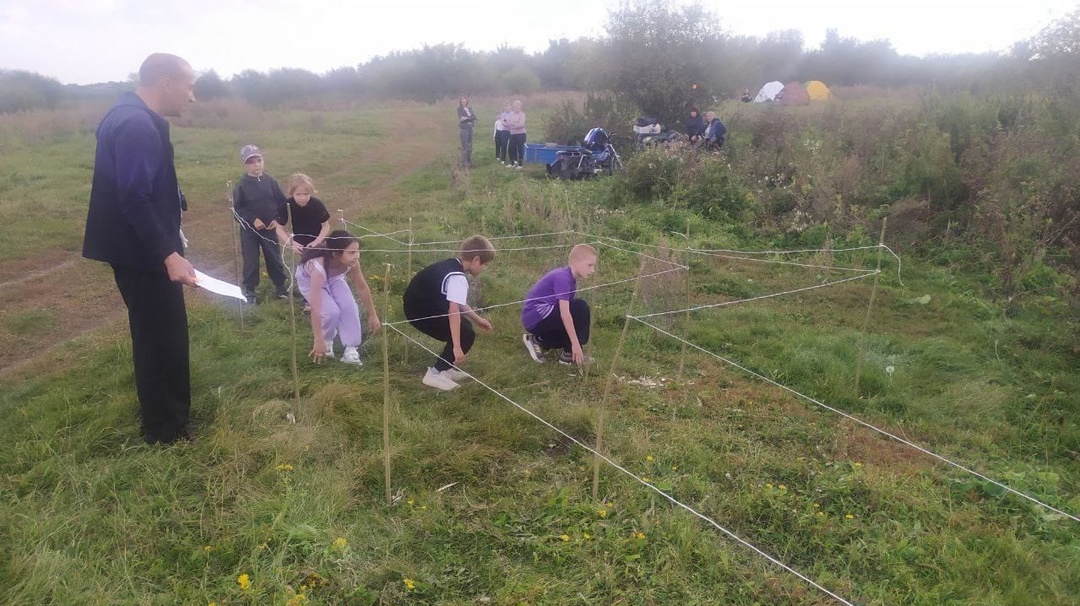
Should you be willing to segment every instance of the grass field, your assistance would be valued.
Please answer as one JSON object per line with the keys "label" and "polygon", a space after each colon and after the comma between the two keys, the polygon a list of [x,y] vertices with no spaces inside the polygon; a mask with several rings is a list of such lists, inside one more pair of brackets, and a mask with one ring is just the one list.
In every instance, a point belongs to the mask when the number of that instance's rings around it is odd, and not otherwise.
{"label": "grass field", "polygon": [[[613,360],[628,316],[743,299],[822,284],[851,273],[686,253],[687,240],[650,209],[610,210],[598,204],[604,183],[562,183],[496,166],[480,127],[476,168],[468,175],[453,169],[457,152],[452,107],[401,104],[342,112],[264,112],[223,104],[203,106],[173,129],[179,174],[191,207],[184,221],[194,265],[228,280],[235,270],[225,182],[242,174],[235,153],[244,142],[262,146],[270,175],[308,172],[333,213],[379,233],[414,227],[416,241],[453,241],[478,231],[497,238],[502,252],[472,291],[496,327],[480,336],[465,368],[492,390],[472,381],[450,394],[429,390],[419,380],[431,356],[392,330],[366,337],[364,367],[309,363],[310,328],[284,301],[248,310],[241,328],[236,306],[201,292],[189,292],[195,441],[160,449],[140,441],[125,315],[107,269],[78,257],[90,181],[95,113],[87,110],[0,117],[0,298],[0,604],[454,604],[842,604],[649,488],[650,484],[852,604],[1065,605],[1080,603],[1080,525],[724,363],[717,355],[1074,515],[1080,515],[1076,353],[1068,310],[1051,301],[1010,312],[981,295],[972,278],[905,256],[900,284],[895,260],[886,255],[867,334],[860,389],[853,382],[872,278],[795,294],[647,320],[711,353],[689,347],[631,319],[618,361]],[[601,248],[600,269],[587,296],[594,308],[593,366],[583,375],[555,363],[536,365],[523,352],[516,304],[539,274],[563,263],[569,244],[604,236],[631,241]],[[410,272],[404,245],[384,238],[367,237],[362,262],[385,322],[401,321],[400,296]],[[681,271],[642,279],[636,307],[629,309],[641,253],[690,265],[690,294]],[[603,452],[628,473],[604,464],[594,500],[592,454],[515,406],[529,410],[584,444],[594,445],[603,404]],[[389,337],[391,503],[386,503],[383,460],[383,337]],[[791,256],[800,263],[874,269],[876,252]],[[725,226],[682,215],[696,249],[728,244]],[[429,244],[413,255],[413,269],[450,255]],[[653,259],[646,274],[671,267]]]}

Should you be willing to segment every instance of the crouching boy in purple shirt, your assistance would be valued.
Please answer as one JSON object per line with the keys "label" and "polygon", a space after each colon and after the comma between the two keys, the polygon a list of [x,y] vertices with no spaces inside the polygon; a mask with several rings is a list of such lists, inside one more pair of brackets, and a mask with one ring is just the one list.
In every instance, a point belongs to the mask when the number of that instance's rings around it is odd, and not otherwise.
{"label": "crouching boy in purple shirt", "polygon": [[596,270],[598,252],[586,243],[573,246],[569,256],[569,265],[553,270],[542,277],[529,291],[521,315],[522,323],[527,332],[522,337],[530,357],[537,362],[543,362],[545,353],[552,349],[560,349],[559,363],[583,365],[588,362],[581,347],[589,341],[590,310],[586,301],[574,297],[577,289],[577,280],[590,278]]}

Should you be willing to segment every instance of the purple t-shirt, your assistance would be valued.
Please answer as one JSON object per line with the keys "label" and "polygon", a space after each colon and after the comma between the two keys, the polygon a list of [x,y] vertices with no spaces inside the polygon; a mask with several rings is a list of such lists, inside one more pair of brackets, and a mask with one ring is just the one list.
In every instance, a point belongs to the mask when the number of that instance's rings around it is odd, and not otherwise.
{"label": "purple t-shirt", "polygon": [[556,309],[560,300],[571,301],[576,291],[576,281],[570,267],[566,266],[550,271],[534,284],[528,293],[522,311],[521,317],[522,323],[526,330],[531,330]]}

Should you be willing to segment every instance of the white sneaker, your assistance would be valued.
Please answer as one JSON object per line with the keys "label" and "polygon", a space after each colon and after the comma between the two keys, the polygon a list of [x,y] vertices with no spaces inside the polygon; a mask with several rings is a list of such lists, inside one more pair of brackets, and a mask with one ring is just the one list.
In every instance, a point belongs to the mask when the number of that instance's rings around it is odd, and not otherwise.
{"label": "white sneaker", "polygon": [[452,368],[440,372],[441,374],[447,377],[451,380],[455,382],[465,380],[471,378],[469,374],[464,371]]}
{"label": "white sneaker", "polygon": [[524,167],[520,164],[518,164],[515,168],[518,170],[522,170],[523,168]]}
{"label": "white sneaker", "polygon": [[459,385],[443,373],[429,367],[422,381],[424,385],[444,391],[449,391],[457,388]]}
{"label": "white sneaker", "polygon": [[543,363],[544,361],[543,354],[544,356],[543,350],[535,340],[532,334],[524,333],[522,339],[531,358],[538,363]]}
{"label": "white sneaker", "polygon": [[342,357],[340,360],[344,363],[360,366],[363,364],[360,358],[357,348],[350,346],[346,346]]}

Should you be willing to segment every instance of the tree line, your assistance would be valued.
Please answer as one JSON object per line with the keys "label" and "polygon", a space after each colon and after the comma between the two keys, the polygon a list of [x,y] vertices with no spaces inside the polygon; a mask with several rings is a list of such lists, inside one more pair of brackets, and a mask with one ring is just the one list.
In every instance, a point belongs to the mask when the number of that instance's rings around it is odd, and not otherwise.
{"label": "tree line", "polygon": [[[862,41],[831,30],[818,48],[807,50],[799,31],[777,31],[762,37],[740,36],[725,32],[722,19],[699,5],[674,7],[663,0],[638,0],[609,13],[605,35],[595,38],[551,40],[546,50],[533,54],[506,45],[491,51],[471,51],[458,44],[440,44],[391,53],[354,66],[346,66],[321,74],[293,67],[261,73],[250,69],[225,80],[212,70],[199,76],[195,95],[201,99],[238,98],[265,108],[288,106],[312,97],[350,99],[406,99],[429,103],[460,94],[528,94],[541,90],[611,91],[629,97],[642,112],[661,115],[674,110],[681,114],[689,102],[705,105],[736,96],[744,89],[755,90],[767,81],[822,80],[831,86],[866,85],[885,87],[932,86],[941,91],[993,92],[1032,88],[1074,91],[1080,68],[1080,9],[1062,18],[1032,38],[1016,43],[1010,52],[920,57],[899,54],[887,40]],[[49,77],[24,71],[0,71],[0,113],[54,107],[65,102],[114,95],[117,90],[132,87],[130,82],[84,86],[64,85]]]}

